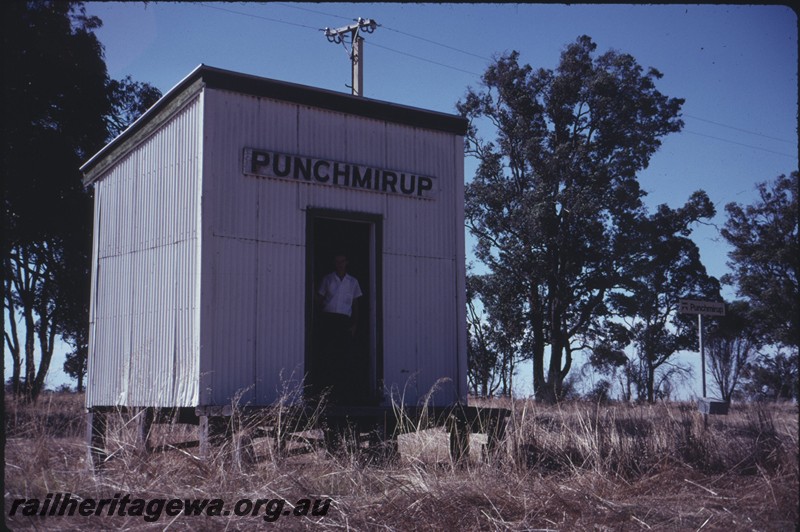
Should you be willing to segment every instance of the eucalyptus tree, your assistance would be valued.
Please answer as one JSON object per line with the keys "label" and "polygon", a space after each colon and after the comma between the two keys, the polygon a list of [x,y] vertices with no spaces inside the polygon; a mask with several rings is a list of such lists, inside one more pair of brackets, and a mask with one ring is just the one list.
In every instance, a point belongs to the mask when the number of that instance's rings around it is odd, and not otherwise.
{"label": "eucalyptus tree", "polygon": [[774,353],[765,353],[761,354],[745,368],[744,376],[745,382],[743,387],[746,394],[750,397],[757,400],[769,399],[774,400],[791,400],[800,401],[800,369],[798,352],[780,348]]}
{"label": "eucalyptus tree", "polygon": [[800,266],[800,249],[798,245],[798,170],[788,175],[781,175],[771,181],[757,184],[758,198],[750,205],[731,203],[725,206],[728,218],[721,234],[733,248],[728,256],[731,273],[723,277],[723,281],[735,286],[738,294],[750,304],[750,318],[755,321],[761,333],[757,339],[778,348],[771,352],[762,353],[745,367],[746,389],[752,397],[768,397],[786,399],[797,396],[798,384],[798,350],[800,346],[800,290],[798,286],[798,270]]}
{"label": "eucalyptus tree", "polygon": [[[506,278],[491,274],[469,276],[467,281],[468,289],[468,326],[470,342],[468,346],[469,354],[470,379],[478,395],[488,396],[497,394],[504,395],[511,395],[515,376],[527,338],[526,322],[520,310],[523,301],[515,286]],[[477,310],[476,301],[480,301],[481,311]]]}
{"label": "eucalyptus tree", "polygon": [[475,276],[467,276],[467,347],[468,369],[468,382],[473,396],[488,397],[494,394],[499,385],[498,370],[499,364],[497,352],[492,347],[490,338],[491,334],[491,327],[486,321],[484,314],[477,305],[477,296],[474,286]]}
{"label": "eucalyptus tree", "polygon": [[800,247],[798,243],[798,172],[794,171],[788,176],[782,175],[770,182],[762,182],[757,185],[758,198],[753,204],[744,206],[733,202],[725,206],[728,218],[721,234],[733,248],[729,255],[728,265],[733,272],[723,277],[723,281],[735,285],[739,296],[748,298],[755,316],[760,317],[767,338],[772,342],[787,346],[796,354],[800,345],[800,290],[798,284],[798,270],[800,266]]}
{"label": "eucalyptus tree", "polygon": [[[626,279],[623,288],[609,294],[607,302],[616,326],[625,328],[633,353],[626,361],[624,374],[637,393],[637,399],[652,402],[668,387],[672,389],[674,380],[689,376],[690,368],[675,361],[674,355],[680,351],[697,349],[697,323],[694,316],[679,314],[679,299],[718,299],[720,286],[716,279],[708,275],[700,257],[699,249],[690,237],[693,225],[714,215],[714,207],[705,193],[700,191],[694,193],[684,206],[676,209],[661,204],[654,214],[640,218],[629,232],[629,245],[636,255],[626,268]],[[609,336],[614,345],[619,345],[619,334],[601,334],[594,335],[601,340],[601,346]],[[603,329],[614,331],[609,322]],[[602,354],[593,360],[603,360]]]}
{"label": "eucalyptus tree", "polygon": [[[609,292],[624,284],[625,266],[632,258],[626,230],[642,212],[644,191],[639,186],[636,173],[647,167],[650,157],[657,151],[664,136],[682,129],[683,123],[679,116],[682,99],[668,97],[655,88],[662,74],[652,67],[645,71],[631,55],[612,50],[599,55],[591,38],[583,35],[564,49],[556,70],[521,65],[517,51],[500,57],[487,68],[480,89],[469,89],[457,109],[471,122],[466,137],[466,153],[478,159],[477,171],[466,187],[466,218],[468,227],[477,240],[475,252],[491,273],[514,283],[523,302],[519,311],[529,333],[525,356],[533,360],[533,386],[538,399],[557,400],[572,364],[573,352],[585,346],[581,336],[607,312],[605,301]],[[546,366],[545,350],[549,345],[549,360]]]}
{"label": "eucalyptus tree", "polygon": [[726,311],[725,316],[715,318],[709,326],[705,344],[707,349],[706,354],[712,379],[724,401],[730,401],[740,384],[741,379],[745,376],[748,367],[752,365],[759,353],[759,349],[763,344],[761,332],[758,323],[754,318],[749,304],[745,301],[735,301],[726,305]]}
{"label": "eucalyptus tree", "polygon": [[4,305],[8,320],[4,335],[13,359],[12,376],[14,391],[35,399],[43,386],[53,352],[59,324],[59,287],[69,285],[70,269],[76,265],[72,260],[80,257],[65,250],[70,244],[90,238],[91,226],[85,224],[92,200],[82,189],[79,168],[84,158],[102,145],[107,133],[103,117],[110,109],[106,91],[107,76],[101,46],[92,30],[99,26],[99,19],[86,16],[82,4],[63,2],[10,2],[4,8],[3,56],[4,80],[3,116],[6,139],[3,149],[4,205],[3,267],[5,284]]}
{"label": "eucalyptus tree", "polygon": [[84,356],[88,325],[89,271],[92,224],[92,196],[82,185],[80,166],[113,134],[112,125],[120,127],[141,111],[139,95],[150,103],[159,93],[151,87],[126,80],[112,85],[107,73],[102,46],[94,32],[103,23],[96,17],[88,16],[82,2],[41,1],[37,2],[6,2],[3,7],[3,124],[5,135],[2,163],[3,181],[3,215],[2,262],[4,285],[5,346],[12,356],[12,391],[34,400],[44,385],[58,337],[72,344],[79,356]]}

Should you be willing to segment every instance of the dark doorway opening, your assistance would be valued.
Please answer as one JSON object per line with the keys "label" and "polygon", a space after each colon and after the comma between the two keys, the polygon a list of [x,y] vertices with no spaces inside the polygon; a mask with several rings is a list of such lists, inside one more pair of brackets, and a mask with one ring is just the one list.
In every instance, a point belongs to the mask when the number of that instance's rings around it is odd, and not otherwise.
{"label": "dark doorway opening", "polygon": [[[379,216],[325,210],[309,209],[307,223],[307,260],[306,365],[306,389],[314,398],[327,391],[329,401],[340,404],[370,405],[380,403],[382,386],[382,360],[380,350],[380,248],[381,220]],[[331,342],[316,295],[323,277],[334,270],[334,257],[340,254],[347,256],[347,273],[357,279],[363,296],[358,299],[358,317],[354,336],[348,335],[345,364],[332,363]]]}

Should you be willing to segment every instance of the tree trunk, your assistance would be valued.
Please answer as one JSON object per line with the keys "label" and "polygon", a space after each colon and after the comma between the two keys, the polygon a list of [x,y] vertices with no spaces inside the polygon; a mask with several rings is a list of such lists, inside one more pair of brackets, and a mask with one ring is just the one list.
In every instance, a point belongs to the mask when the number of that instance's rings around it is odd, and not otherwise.
{"label": "tree trunk", "polygon": [[509,396],[510,398],[513,393],[513,386],[514,364],[514,359],[512,354],[510,358],[509,381]]}
{"label": "tree trunk", "polygon": [[32,312],[29,307],[24,306],[24,317],[26,330],[25,335],[25,378],[22,393],[28,400],[32,399],[32,390],[35,379],[35,368],[34,357],[35,351],[34,330],[35,324],[33,319]]}
{"label": "tree trunk", "polygon": [[39,319],[39,328],[38,332],[40,347],[41,357],[38,371],[31,390],[31,400],[36,400],[44,387],[45,378],[48,372],[52,357],[54,345],[55,328],[46,315],[46,310],[40,309],[42,312]]}
{"label": "tree trunk", "polygon": [[[550,325],[550,361],[548,373],[548,384],[550,388],[550,400],[553,402],[558,401],[562,398],[563,384],[562,360],[566,346],[563,331],[561,325],[562,311],[558,308],[554,308],[552,313]],[[554,306],[559,303],[554,302]]]}
{"label": "tree trunk", "polygon": [[529,292],[530,320],[533,337],[532,357],[533,367],[533,379],[534,395],[537,400],[541,400],[545,391],[546,385],[544,373],[544,342],[543,319],[540,311],[539,302],[539,297],[536,286],[532,286]]}
{"label": "tree trunk", "polygon": [[560,377],[561,371],[561,361],[563,349],[560,339],[556,339],[551,343],[550,364],[548,374],[548,384],[550,399],[553,402],[560,400],[562,393],[562,381]]}
{"label": "tree trunk", "polygon": [[[11,383],[13,395],[17,396],[20,392],[21,362],[21,354],[18,333],[16,324],[17,312],[11,296],[11,281],[7,278],[5,285],[6,292],[4,295],[6,308],[9,316],[7,324],[9,331],[4,331],[5,341],[11,355],[12,361],[12,377]],[[10,270],[10,266],[6,267]]]}
{"label": "tree trunk", "polygon": [[647,376],[646,389],[647,399],[648,403],[654,403],[654,377],[655,371],[653,367],[648,364],[647,371]]}

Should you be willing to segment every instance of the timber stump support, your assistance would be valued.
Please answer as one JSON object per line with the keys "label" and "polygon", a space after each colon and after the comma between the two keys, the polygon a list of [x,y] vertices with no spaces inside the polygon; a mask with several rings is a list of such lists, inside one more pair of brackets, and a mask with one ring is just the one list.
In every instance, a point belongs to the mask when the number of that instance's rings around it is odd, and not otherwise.
{"label": "timber stump support", "polygon": [[507,418],[510,414],[509,410],[501,409],[492,409],[487,412],[481,422],[481,426],[482,432],[485,432],[487,436],[487,441],[485,449],[485,458],[491,457],[497,454],[505,438],[508,419]]}
{"label": "timber stump support", "polygon": [[106,443],[107,421],[106,413],[102,410],[88,409],[86,417],[87,462],[91,469],[102,467],[107,458]]}
{"label": "timber stump support", "polygon": [[228,429],[229,425],[227,417],[202,415],[201,414],[199,426],[199,453],[201,458],[206,459],[210,458],[214,449],[219,447],[224,443],[229,432]]}
{"label": "timber stump support", "polygon": [[459,465],[463,465],[469,458],[470,429],[469,424],[463,412],[454,410],[448,418],[447,422],[450,444],[450,455],[454,464]]}
{"label": "timber stump support", "polygon": [[[301,406],[287,408],[278,415],[263,406],[246,406],[234,412],[232,405],[170,408],[150,407],[92,407],[87,410],[86,440],[91,468],[101,466],[110,457],[106,448],[109,417],[112,413],[123,414],[134,430],[135,449],[143,454],[170,448],[199,446],[199,455],[204,459],[215,458],[223,448],[226,456],[241,466],[243,460],[258,460],[251,442],[266,437],[275,442],[276,457],[316,451],[321,444],[332,454],[345,451],[362,455],[369,460],[391,462],[400,454],[399,436],[406,433],[443,426],[449,435],[449,451],[453,464],[462,465],[470,460],[470,433],[486,434],[486,443],[481,450],[481,457],[485,460],[501,451],[505,442],[506,429],[511,411],[504,408],[485,408],[456,404],[442,407],[406,407],[399,414],[393,406],[329,406],[321,411]],[[198,425],[198,439],[171,445],[152,446],[150,432],[154,424],[175,423]],[[322,431],[322,439],[303,433],[313,429]]]}
{"label": "timber stump support", "polygon": [[398,431],[398,425],[396,417],[384,411],[382,422],[376,429],[374,436],[377,440],[374,444],[379,451],[380,459],[385,462],[391,462],[398,458],[400,454],[399,448]]}
{"label": "timber stump support", "polygon": [[152,449],[148,442],[149,435],[154,421],[155,413],[155,409],[151,407],[141,407],[137,413],[136,436],[136,447],[138,452],[145,453],[149,453]]}
{"label": "timber stump support", "polygon": [[211,458],[213,449],[222,445],[228,437],[232,436],[231,423],[231,417],[233,413],[233,408],[229,405],[219,407],[213,406],[197,407],[195,412],[199,419],[199,453],[201,458],[206,459]]}

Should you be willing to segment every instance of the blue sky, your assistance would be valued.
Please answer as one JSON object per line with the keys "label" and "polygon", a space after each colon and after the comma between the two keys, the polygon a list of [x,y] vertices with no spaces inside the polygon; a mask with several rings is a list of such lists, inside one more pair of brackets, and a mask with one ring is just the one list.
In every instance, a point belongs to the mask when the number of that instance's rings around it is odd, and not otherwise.
{"label": "blue sky", "polygon": [[[537,67],[556,67],[562,48],[583,33],[593,37],[599,52],[612,48],[632,54],[644,67],[654,66],[664,74],[657,87],[667,95],[687,99],[683,109],[685,131],[668,137],[641,178],[652,204],[679,205],[697,188],[705,189],[718,207],[717,225],[724,223],[723,206],[730,201],[751,202],[755,183],[797,169],[797,20],[794,12],[785,6],[683,6],[456,4],[135,3],[88,2],[88,13],[99,16],[105,24],[97,33],[104,46],[110,76],[117,78],[130,74],[136,80],[150,82],[165,92],[200,63],[227,69],[349,93],[350,65],[344,46],[329,43],[319,29],[349,25],[357,17],[372,18],[382,25],[365,40],[365,92],[367,97],[451,113],[468,86],[476,86],[487,64],[496,55],[518,49],[522,61]],[[718,242],[716,229],[700,229],[697,237],[709,270],[715,275],[725,274],[725,246]],[[467,160],[467,177],[475,164]]]}
{"label": "blue sky", "polygon": [[[101,17],[104,24],[96,33],[103,44],[110,77],[146,81],[166,92],[200,63],[230,70],[349,93],[350,65],[344,46],[328,43],[320,28],[345,26],[358,17],[375,19],[380,25],[365,41],[365,93],[366,97],[455,114],[455,104],[469,86],[478,87],[480,75],[494,56],[518,49],[521,61],[536,67],[555,68],[562,49],[583,33],[592,37],[601,53],[611,48],[633,55],[643,67],[655,67],[665,75],[656,86],[668,96],[684,98],[685,131],[669,136],[640,177],[651,204],[681,205],[696,189],[704,189],[717,207],[716,227],[725,223],[724,205],[732,201],[751,203],[755,196],[755,184],[798,169],[798,137],[797,20],[795,12],[784,6],[698,5],[416,4],[366,4],[87,2],[87,13]],[[727,248],[713,225],[698,227],[694,236],[710,274],[718,276],[725,274]],[[467,179],[475,165],[468,159],[465,164]],[[684,360],[696,360],[698,354],[686,354]],[[60,371],[61,361],[52,363]]]}

